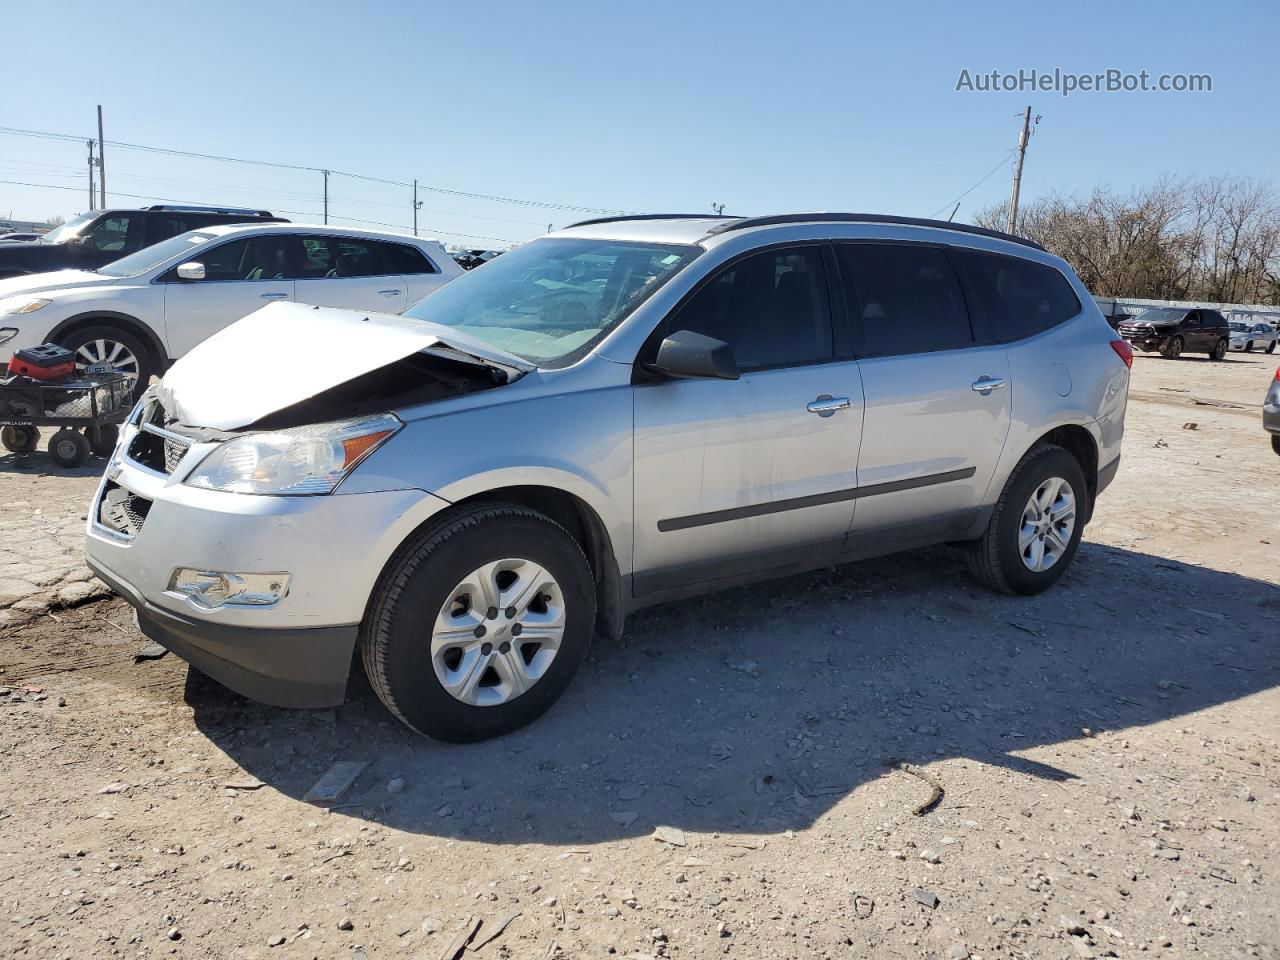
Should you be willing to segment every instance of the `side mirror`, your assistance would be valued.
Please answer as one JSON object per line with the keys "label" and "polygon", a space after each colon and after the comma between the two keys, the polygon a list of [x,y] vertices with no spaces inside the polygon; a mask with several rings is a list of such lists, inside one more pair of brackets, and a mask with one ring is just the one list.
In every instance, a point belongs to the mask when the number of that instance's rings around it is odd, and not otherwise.
{"label": "side mirror", "polygon": [[682,330],[671,334],[662,341],[654,362],[646,364],[646,368],[659,375],[679,379],[712,379],[739,380],[740,373],[730,346],[723,341],[687,330]]}
{"label": "side mirror", "polygon": [[179,265],[176,269],[177,277],[182,280],[195,281],[204,280],[206,276],[205,266],[199,262],[188,262]]}

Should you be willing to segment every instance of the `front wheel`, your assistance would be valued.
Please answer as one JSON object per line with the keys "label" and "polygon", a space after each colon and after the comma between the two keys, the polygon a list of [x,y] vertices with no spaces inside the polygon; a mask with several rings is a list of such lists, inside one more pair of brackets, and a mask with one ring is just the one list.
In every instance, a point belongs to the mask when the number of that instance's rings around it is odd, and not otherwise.
{"label": "front wheel", "polygon": [[1088,491],[1080,464],[1068,451],[1055,445],[1041,444],[1031,450],[1013,471],[995,507],[985,534],[969,548],[968,559],[971,572],[981,584],[1003,593],[1030,595],[1044,591],[1062,576],[1078,548],[1088,504]]}
{"label": "front wheel", "polygon": [[1274,452],[1278,455],[1280,455],[1280,434],[1271,434],[1271,443]]}
{"label": "front wheel", "polygon": [[1212,361],[1220,361],[1224,359],[1228,350],[1228,341],[1224,338],[1220,338],[1209,355]]}
{"label": "front wheel", "polygon": [[541,513],[513,504],[485,503],[452,512],[427,525],[392,558],[375,591],[361,631],[360,647],[365,671],[378,697],[397,718],[420,733],[448,742],[469,742],[505,734],[538,719],[562,695],[585,658],[594,628],[595,592],[590,567],[580,545],[559,525]]}
{"label": "front wheel", "polygon": [[1183,350],[1184,342],[1182,336],[1173,336],[1162,346],[1160,352],[1165,358],[1175,359],[1179,357]]}
{"label": "front wheel", "polygon": [[127,330],[110,326],[93,326],[79,329],[61,339],[60,344],[73,352],[77,374],[84,375],[91,371],[121,374],[133,380],[133,391],[135,396],[145,389],[156,369],[150,350],[137,336]]}
{"label": "front wheel", "polygon": [[1253,349],[1253,341],[1249,341],[1245,343],[1244,352],[1251,353]]}
{"label": "front wheel", "polygon": [[1265,352],[1268,354],[1272,354],[1275,350],[1277,341],[1273,340],[1268,345]]}
{"label": "front wheel", "polygon": [[63,428],[56,432],[49,441],[49,453],[52,459],[61,467],[68,468],[77,466],[85,460],[90,451],[90,444],[86,437],[74,430],[67,428]]}

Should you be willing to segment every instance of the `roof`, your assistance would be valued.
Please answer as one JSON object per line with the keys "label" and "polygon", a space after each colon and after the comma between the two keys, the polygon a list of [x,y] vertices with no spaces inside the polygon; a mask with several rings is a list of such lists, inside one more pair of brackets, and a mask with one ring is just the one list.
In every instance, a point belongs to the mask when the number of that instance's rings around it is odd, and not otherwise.
{"label": "roof", "polygon": [[220,224],[195,228],[192,232],[204,233],[221,236],[231,233],[266,233],[281,232],[305,234],[333,234],[366,237],[372,239],[387,239],[432,244],[442,244],[437,238],[399,233],[388,231],[377,231],[361,228],[319,224],[302,224],[286,222],[268,222],[266,223],[242,223]]}
{"label": "roof", "polygon": [[632,217],[601,218],[573,224],[562,231],[620,239],[704,245],[714,238],[749,230],[820,223],[835,225],[870,225],[941,230],[985,237],[1043,251],[1040,245],[1029,239],[969,224],[890,215],[865,213],[823,213],[786,214],[760,217],[719,217],[708,215],[644,215]]}

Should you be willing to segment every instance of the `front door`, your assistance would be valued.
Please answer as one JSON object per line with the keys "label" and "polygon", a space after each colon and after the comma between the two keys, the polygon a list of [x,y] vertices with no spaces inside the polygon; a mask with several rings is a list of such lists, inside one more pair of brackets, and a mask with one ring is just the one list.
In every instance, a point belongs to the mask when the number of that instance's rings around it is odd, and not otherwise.
{"label": "front door", "polygon": [[836,247],[852,318],[864,389],[865,412],[858,470],[858,502],[847,549],[864,553],[942,537],[971,523],[977,516],[1002,451],[1010,422],[1012,383],[1006,348],[1000,344],[978,345],[956,273],[942,247],[902,243],[848,243]]}
{"label": "front door", "polygon": [[836,358],[823,247],[818,244],[757,253],[726,265],[670,316],[645,348],[650,351],[669,332],[692,330],[730,343],[742,373],[739,380],[662,380],[634,386],[634,592],[638,595],[674,590],[690,584],[722,581],[767,568],[810,568],[837,554],[851,519],[862,414],[862,387],[856,362]]}
{"label": "front door", "polygon": [[177,278],[176,269],[165,274],[162,280],[165,286],[165,325],[170,357],[177,358],[219,330],[272,302],[293,300],[295,282],[290,278],[291,237],[280,234],[258,234],[217,245],[212,241],[193,250],[191,259],[205,266],[205,279],[188,281]]}

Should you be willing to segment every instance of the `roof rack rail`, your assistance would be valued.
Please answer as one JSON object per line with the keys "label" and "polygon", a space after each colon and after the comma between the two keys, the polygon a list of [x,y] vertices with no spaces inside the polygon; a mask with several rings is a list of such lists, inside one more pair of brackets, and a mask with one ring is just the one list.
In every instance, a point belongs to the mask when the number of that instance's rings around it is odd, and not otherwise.
{"label": "roof rack rail", "polygon": [[929,227],[989,237],[1017,243],[1044,251],[1043,247],[1035,241],[1003,232],[963,223],[922,218],[864,213],[812,213],[808,214],[789,214],[736,219],[729,223],[718,224],[710,229],[709,234],[718,234],[755,227],[797,223],[830,222],[869,223]]}
{"label": "roof rack rail", "polygon": [[645,214],[621,215],[588,219],[571,224],[563,229],[592,225],[628,221],[664,220],[673,219],[732,219],[731,215],[717,214],[685,213],[672,213],[668,214]]}
{"label": "roof rack rail", "polygon": [[257,217],[270,217],[274,215],[268,210],[208,205],[184,204],[155,204],[142,208],[149,211],[192,212],[213,213],[235,215],[245,215]]}

